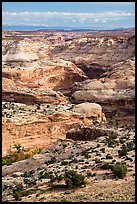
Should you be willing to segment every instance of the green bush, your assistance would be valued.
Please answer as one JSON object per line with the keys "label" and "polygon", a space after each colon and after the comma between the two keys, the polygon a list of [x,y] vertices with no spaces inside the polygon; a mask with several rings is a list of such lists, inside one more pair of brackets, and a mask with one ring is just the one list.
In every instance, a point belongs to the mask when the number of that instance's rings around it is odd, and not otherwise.
{"label": "green bush", "polygon": [[29,178],[24,178],[24,183],[30,185],[32,182]]}
{"label": "green bush", "polygon": [[46,163],[48,164],[52,164],[56,162],[56,158],[54,157],[53,157]]}
{"label": "green bush", "polygon": [[87,177],[93,176],[92,175],[92,173],[91,172],[87,172]]}
{"label": "green bush", "polygon": [[100,167],[100,168],[106,170],[110,170],[108,169],[112,170],[112,165],[110,163],[106,162],[104,162]]}
{"label": "green bush", "polygon": [[22,196],[23,185],[21,184],[16,185],[12,190],[13,192],[13,198],[14,196],[15,200],[20,201],[22,200],[21,196]]}
{"label": "green bush", "polygon": [[114,136],[111,136],[106,138],[106,142],[108,146],[108,147],[112,147],[117,146],[115,145],[119,142],[116,141]]}
{"label": "green bush", "polygon": [[101,152],[105,153],[105,148],[101,148],[100,151],[103,151]]}
{"label": "green bush", "polygon": [[110,135],[109,137],[112,139],[117,139],[117,135]]}
{"label": "green bush", "polygon": [[70,162],[67,161],[61,161],[61,165],[66,165]]}
{"label": "green bush", "polygon": [[126,145],[122,145],[121,149],[119,150],[118,151],[119,156],[121,157],[122,156],[126,156],[128,151],[127,146]]}
{"label": "green bush", "polygon": [[67,144],[63,144],[63,148],[67,147]]}
{"label": "green bush", "polygon": [[101,158],[95,158],[95,163],[101,163],[103,162],[99,159]]}
{"label": "green bush", "polygon": [[18,161],[30,158],[31,157],[36,154],[38,154],[43,150],[39,148],[37,149],[32,150],[28,149],[24,149],[24,146],[22,146],[19,144],[14,144],[13,147],[14,149],[15,147],[16,151],[11,153],[11,154],[7,156],[2,158],[2,165],[10,165],[15,162]]}
{"label": "green bush", "polygon": [[106,155],[106,159],[113,159],[112,155],[108,154]]}
{"label": "green bush", "polygon": [[71,162],[72,163],[78,163],[78,161],[75,157]]}
{"label": "green bush", "polygon": [[19,144],[14,144],[13,148],[15,148],[19,154],[24,148],[25,147],[23,147]]}
{"label": "green bush", "polygon": [[16,201],[21,201],[22,200],[21,195],[21,193],[17,191],[18,192],[14,192],[13,194],[13,198],[14,197]]}
{"label": "green bush", "polygon": [[81,152],[81,155],[86,157],[84,158],[88,158],[86,159],[90,158],[91,158],[91,157],[87,151],[85,150]]}
{"label": "green bush", "polygon": [[100,147],[100,146],[99,142],[96,146],[96,147]]}
{"label": "green bush", "polygon": [[128,151],[130,151],[134,150],[134,146],[135,146],[133,141],[129,141],[131,142],[127,142],[127,147]]}
{"label": "green bush", "polygon": [[119,162],[117,162],[114,166],[113,164],[112,171],[113,173],[116,178],[118,178],[122,179],[126,176],[127,172],[127,166],[126,165]]}
{"label": "green bush", "polygon": [[64,177],[61,173],[58,177],[57,175],[57,180],[60,181],[64,179]]}
{"label": "green bush", "polygon": [[64,176],[65,182],[68,188],[74,188],[79,187],[83,185],[85,185],[85,180],[84,182],[85,177],[81,174],[78,173],[74,170],[69,170],[65,172]]}

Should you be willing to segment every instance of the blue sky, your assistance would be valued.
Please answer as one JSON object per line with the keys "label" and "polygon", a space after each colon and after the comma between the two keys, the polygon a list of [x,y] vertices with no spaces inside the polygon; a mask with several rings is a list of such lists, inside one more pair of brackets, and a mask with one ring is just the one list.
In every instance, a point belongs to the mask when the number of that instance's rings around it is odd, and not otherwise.
{"label": "blue sky", "polygon": [[2,25],[32,25],[51,26],[86,27],[106,27],[110,28],[123,27],[135,27],[135,2],[2,2]]}

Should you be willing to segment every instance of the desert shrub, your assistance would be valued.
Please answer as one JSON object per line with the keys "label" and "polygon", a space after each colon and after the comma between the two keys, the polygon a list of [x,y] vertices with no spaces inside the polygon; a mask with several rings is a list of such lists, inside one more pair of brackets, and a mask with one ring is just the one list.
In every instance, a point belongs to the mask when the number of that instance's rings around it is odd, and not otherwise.
{"label": "desert shrub", "polygon": [[128,152],[129,151],[135,150],[134,149],[135,145],[133,141],[129,141],[131,142],[127,142],[126,146],[127,145]]}
{"label": "desert shrub", "polygon": [[52,200],[52,202],[72,202],[69,200],[64,198],[61,200]]}
{"label": "desert shrub", "polygon": [[119,150],[118,151],[119,156],[121,157],[122,156],[126,156],[128,151],[127,146],[126,145],[122,145],[121,149]]}
{"label": "desert shrub", "polygon": [[79,159],[79,162],[84,162],[84,159]]}
{"label": "desert shrub", "polygon": [[99,159],[101,158],[95,158],[95,163],[101,163],[103,162]]}
{"label": "desert shrub", "polygon": [[2,165],[10,165],[15,162],[18,161],[30,158],[31,157],[36,154],[38,154],[43,150],[39,148],[40,149],[29,150],[31,149],[24,149],[24,146],[22,146],[19,144],[14,144],[13,148],[17,149],[15,150],[17,151],[13,152],[7,156],[2,158]]}
{"label": "desert shrub", "polygon": [[72,163],[78,163],[78,161],[75,157],[71,162]]}
{"label": "desert shrub", "polygon": [[126,139],[125,141],[125,138],[121,137],[119,140],[121,144],[125,143]]}
{"label": "desert shrub", "polygon": [[18,191],[13,193],[13,197],[14,197],[16,201],[21,201],[22,200],[21,195],[22,194]]}
{"label": "desert shrub", "polygon": [[106,142],[108,146],[108,147],[112,147],[116,146],[117,142],[114,138],[114,135],[113,137],[111,136],[110,136],[106,138]]}
{"label": "desert shrub", "polygon": [[99,142],[96,146],[96,147],[100,147],[100,146]]}
{"label": "desert shrub", "polygon": [[84,158],[88,158],[86,159],[90,158],[91,158],[91,157],[87,151],[85,150],[81,152],[81,155],[86,157]]}
{"label": "desert shrub", "polygon": [[80,174],[73,170],[69,170],[65,172],[64,176],[65,182],[68,188],[74,188],[79,187],[85,184],[85,179],[84,181],[85,177],[81,174]]}
{"label": "desert shrub", "polygon": [[23,189],[23,185],[21,184],[19,184],[15,186],[14,190],[17,191],[22,191]]}
{"label": "desert shrub", "polygon": [[67,147],[67,144],[63,144],[63,148]]}
{"label": "desert shrub", "polygon": [[30,185],[32,181],[30,179],[26,178],[24,178],[24,183]]}
{"label": "desert shrub", "polygon": [[3,158],[2,159],[2,165],[11,165],[13,162],[11,158],[9,157],[5,157]]}
{"label": "desert shrub", "polygon": [[52,157],[48,162],[47,160],[47,164],[52,164],[56,162],[56,158],[54,157]]}
{"label": "desert shrub", "polygon": [[100,168],[106,170],[110,170],[108,169],[112,170],[112,165],[108,162],[103,162],[101,166],[100,167]]}
{"label": "desert shrub", "polygon": [[58,177],[57,175],[57,180],[60,181],[64,179],[64,177],[61,173]]}
{"label": "desert shrub", "polygon": [[101,148],[100,151],[103,151],[101,152],[105,153],[105,148]]}
{"label": "desert shrub", "polygon": [[61,202],[72,202],[70,200],[63,198],[63,199],[59,201]]}
{"label": "desert shrub", "polygon": [[93,172],[92,177],[94,177],[98,174],[94,173]]}
{"label": "desert shrub", "polygon": [[92,175],[92,173],[91,172],[87,172],[87,177],[93,176]]}
{"label": "desert shrub", "polygon": [[134,160],[130,157],[126,156],[125,160],[128,160],[132,162]]}
{"label": "desert shrub", "polygon": [[25,147],[23,147],[19,144],[14,144],[13,147],[14,148],[16,149],[19,154],[24,148]]}
{"label": "desert shrub", "polygon": [[30,172],[25,171],[23,175],[21,176],[26,177],[30,177]]}
{"label": "desert shrub", "polygon": [[42,149],[43,148],[37,148],[39,149],[35,149],[31,151],[32,155],[39,154],[41,153]]}
{"label": "desert shrub", "polygon": [[85,165],[80,168],[82,169],[87,169],[87,166]]}
{"label": "desert shrub", "polygon": [[41,171],[43,172],[40,172],[39,179],[45,178],[49,178],[50,176],[49,172],[45,171]]}
{"label": "desert shrub", "polygon": [[13,193],[13,198],[14,196],[15,200],[20,201],[21,199],[22,194],[23,186],[22,184],[19,184],[17,185],[12,189]]}
{"label": "desert shrub", "polygon": [[117,162],[114,166],[113,164],[112,171],[113,173],[116,178],[118,178],[122,179],[126,176],[127,172],[127,166],[126,165],[119,162]]}
{"label": "desert shrub", "polygon": [[106,159],[113,159],[112,155],[108,154],[106,155]]}
{"label": "desert shrub", "polygon": [[109,137],[112,139],[117,139],[117,135],[110,135]]}
{"label": "desert shrub", "polygon": [[70,162],[67,161],[61,161],[61,165],[66,165]]}

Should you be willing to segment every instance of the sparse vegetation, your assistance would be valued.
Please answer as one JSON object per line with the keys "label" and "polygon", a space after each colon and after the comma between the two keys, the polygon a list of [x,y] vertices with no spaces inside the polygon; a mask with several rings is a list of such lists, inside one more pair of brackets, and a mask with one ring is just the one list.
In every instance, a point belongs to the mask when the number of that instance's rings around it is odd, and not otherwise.
{"label": "sparse vegetation", "polygon": [[135,143],[132,141],[128,142],[127,142],[126,146],[127,144],[127,150],[130,151],[134,150],[135,148]]}
{"label": "sparse vegetation", "polygon": [[46,161],[46,164],[52,164],[56,162],[56,158],[54,157],[53,157],[48,161]]}
{"label": "sparse vegetation", "polygon": [[67,161],[61,161],[61,165],[66,165],[70,162]]}
{"label": "sparse vegetation", "polygon": [[23,149],[25,148],[19,144],[14,144],[13,148],[17,149],[15,150],[17,151],[13,152],[7,156],[6,156],[2,158],[2,165],[10,165],[15,162],[18,161],[30,158],[31,157],[36,154],[38,154],[43,150],[40,148],[31,150],[27,149]]}
{"label": "sparse vegetation", "polygon": [[13,197],[14,197],[16,201],[21,201],[22,200],[21,196],[22,196],[23,185],[21,184],[16,185],[12,190],[13,192]]}
{"label": "sparse vegetation", "polygon": [[95,162],[96,164],[101,163],[103,162],[99,159],[101,158],[95,158]]}
{"label": "sparse vegetation", "polygon": [[127,172],[127,166],[126,165],[119,162],[117,162],[114,166],[113,164],[112,171],[113,173],[116,178],[118,178],[122,179],[126,176]]}
{"label": "sparse vegetation", "polygon": [[108,162],[103,162],[100,167],[100,168],[106,170],[110,170],[108,169],[112,170],[112,164],[111,164]]}
{"label": "sparse vegetation", "polygon": [[106,159],[113,159],[112,155],[108,154],[106,155]]}
{"label": "sparse vegetation", "polygon": [[106,143],[108,146],[109,147],[113,147],[117,145],[118,141],[115,139],[118,137],[114,136],[110,136],[106,138]]}
{"label": "sparse vegetation", "polygon": [[86,157],[84,158],[88,158],[86,159],[90,158],[91,158],[91,157],[88,152],[88,151],[85,150],[81,152],[81,155]]}
{"label": "sparse vegetation", "polygon": [[66,148],[67,146],[67,144],[63,144],[63,148]]}
{"label": "sparse vegetation", "polygon": [[99,150],[103,153],[105,153],[105,148],[104,147]]}
{"label": "sparse vegetation", "polygon": [[128,150],[126,145],[124,143],[119,151],[118,149],[118,153],[120,157],[128,155],[127,154]]}
{"label": "sparse vegetation", "polygon": [[73,170],[68,170],[70,171],[66,171],[64,176],[65,182],[67,186],[67,187],[71,189],[72,188],[81,187],[79,186],[85,185],[85,177],[81,174],[80,174]]}

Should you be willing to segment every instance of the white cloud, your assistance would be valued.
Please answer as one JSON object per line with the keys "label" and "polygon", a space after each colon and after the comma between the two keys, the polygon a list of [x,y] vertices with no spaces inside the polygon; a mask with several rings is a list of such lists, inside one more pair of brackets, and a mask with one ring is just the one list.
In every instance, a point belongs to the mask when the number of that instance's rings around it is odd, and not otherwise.
{"label": "white cloud", "polygon": [[91,21],[95,23],[95,22],[98,23],[100,22],[105,23],[113,20],[116,21],[123,19],[127,19],[130,17],[134,17],[136,13],[132,12],[115,11],[111,11],[96,13],[79,13],[59,12],[30,12],[26,11],[24,12],[3,12],[2,15],[2,24],[5,25],[35,25],[56,26],[58,23],[63,26],[71,26],[71,25],[73,21],[73,26],[79,24],[87,24],[91,23]]}

